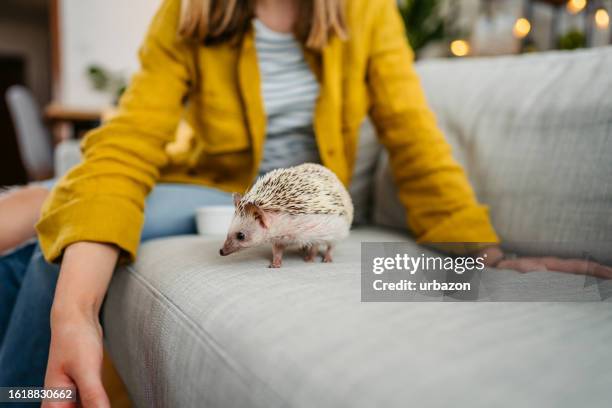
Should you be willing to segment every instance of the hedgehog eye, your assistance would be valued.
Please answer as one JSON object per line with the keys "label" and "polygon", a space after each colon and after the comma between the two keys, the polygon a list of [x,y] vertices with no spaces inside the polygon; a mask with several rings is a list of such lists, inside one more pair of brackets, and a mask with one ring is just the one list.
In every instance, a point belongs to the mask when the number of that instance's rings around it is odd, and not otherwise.
{"label": "hedgehog eye", "polygon": [[240,241],[243,241],[245,238],[245,234],[242,232],[237,232],[236,235],[236,239]]}

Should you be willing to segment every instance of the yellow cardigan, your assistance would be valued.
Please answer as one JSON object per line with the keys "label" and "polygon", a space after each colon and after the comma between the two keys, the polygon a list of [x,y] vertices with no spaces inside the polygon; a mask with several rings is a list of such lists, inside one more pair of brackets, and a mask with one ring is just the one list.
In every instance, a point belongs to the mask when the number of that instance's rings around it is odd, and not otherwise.
{"label": "yellow cardigan", "polygon": [[[266,117],[262,100],[253,33],[249,32],[239,45],[204,46],[180,38],[177,34],[181,0],[164,0],[150,27],[140,53],[141,69],[122,98],[117,116],[86,136],[82,144],[84,160],[59,182],[44,205],[37,229],[42,249],[48,261],[56,261],[69,244],[80,241],[115,243],[133,259],[139,245],[145,198],[157,181],[192,183],[215,187],[225,191],[244,191],[256,177],[265,139]],[[413,55],[407,43],[395,0],[351,0],[347,2],[348,41],[333,38],[320,53],[305,49],[305,56],[320,83],[320,94],[315,107],[314,128],[321,159],[346,185],[350,182],[355,160],[359,126],[368,112],[374,121],[379,138],[390,154],[392,170],[401,200],[407,211],[409,226],[420,242],[498,242],[485,206],[479,205],[462,169],[456,162],[428,107],[412,63]],[[184,118],[197,134],[198,144],[181,164],[172,159],[164,147],[173,140],[177,125]]]}

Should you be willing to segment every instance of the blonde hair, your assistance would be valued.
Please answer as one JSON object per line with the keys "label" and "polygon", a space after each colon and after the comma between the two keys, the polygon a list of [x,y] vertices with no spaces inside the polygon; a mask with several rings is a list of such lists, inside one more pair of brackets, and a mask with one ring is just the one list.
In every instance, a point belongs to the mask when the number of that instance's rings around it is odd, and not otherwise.
{"label": "blonde hair", "polygon": [[[207,45],[212,45],[227,42],[237,43],[248,30],[254,14],[255,0],[183,0],[183,7],[181,19],[179,26],[179,34],[185,37],[200,41]],[[297,39],[310,49],[320,50],[325,46],[333,34],[344,40],[347,36],[345,21],[343,0],[300,0],[297,19],[293,31]]]}

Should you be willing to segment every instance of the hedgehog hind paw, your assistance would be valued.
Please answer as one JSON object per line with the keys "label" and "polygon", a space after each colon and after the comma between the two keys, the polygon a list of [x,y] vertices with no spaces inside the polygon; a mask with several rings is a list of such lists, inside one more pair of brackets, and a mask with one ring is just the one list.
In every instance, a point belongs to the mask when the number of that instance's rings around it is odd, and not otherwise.
{"label": "hedgehog hind paw", "polygon": [[313,263],[315,261],[315,257],[314,255],[306,254],[303,257],[304,262],[309,263]]}
{"label": "hedgehog hind paw", "polygon": [[333,246],[330,244],[328,244],[324,254],[322,258],[322,262],[326,263],[330,263],[333,262],[332,256],[331,253]]}
{"label": "hedgehog hind paw", "polygon": [[318,251],[318,247],[315,245],[306,245],[302,247],[303,254],[303,258],[305,262],[314,262]]}

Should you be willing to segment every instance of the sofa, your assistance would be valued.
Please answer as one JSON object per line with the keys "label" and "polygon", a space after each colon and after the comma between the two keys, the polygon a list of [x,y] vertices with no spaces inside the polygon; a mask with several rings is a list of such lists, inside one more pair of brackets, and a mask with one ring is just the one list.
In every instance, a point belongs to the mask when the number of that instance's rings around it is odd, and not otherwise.
{"label": "sofa", "polygon": [[[267,269],[270,248],[259,248],[220,258],[221,237],[181,236],[147,242],[141,246],[137,262],[116,270],[103,310],[106,345],[136,407],[467,407],[609,407],[612,403],[612,316],[610,283],[596,278],[545,271],[525,274],[490,268],[482,274],[497,284],[476,301],[361,302],[361,242],[400,242],[421,251],[405,226],[405,215],[395,193],[386,155],[377,143],[370,123],[364,125],[354,183],[351,187],[359,221],[347,239],[338,246],[333,263],[304,263],[297,254],[288,254],[281,269]],[[612,47],[589,50],[479,59],[429,60],[417,64],[429,102],[459,161],[463,164],[480,201],[489,205],[492,220],[509,254],[577,256],[612,264]],[[581,295],[558,298],[559,291]]]}

